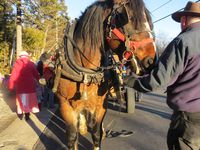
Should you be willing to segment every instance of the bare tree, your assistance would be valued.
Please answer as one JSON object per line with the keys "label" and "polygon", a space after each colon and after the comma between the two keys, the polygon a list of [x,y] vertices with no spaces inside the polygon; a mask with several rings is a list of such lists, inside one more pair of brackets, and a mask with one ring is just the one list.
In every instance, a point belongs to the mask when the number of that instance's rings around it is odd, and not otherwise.
{"label": "bare tree", "polygon": [[161,32],[157,34],[156,39],[156,44],[157,52],[158,56],[160,56],[166,47],[169,43],[171,39],[166,33],[162,32]]}

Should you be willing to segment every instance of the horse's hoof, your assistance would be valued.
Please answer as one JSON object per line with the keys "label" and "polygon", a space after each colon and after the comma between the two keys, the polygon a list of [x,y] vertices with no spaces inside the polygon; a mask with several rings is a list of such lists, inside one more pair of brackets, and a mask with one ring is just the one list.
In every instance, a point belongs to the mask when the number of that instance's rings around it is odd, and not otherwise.
{"label": "horse's hoof", "polygon": [[100,148],[98,147],[94,147],[94,150],[100,150]]}

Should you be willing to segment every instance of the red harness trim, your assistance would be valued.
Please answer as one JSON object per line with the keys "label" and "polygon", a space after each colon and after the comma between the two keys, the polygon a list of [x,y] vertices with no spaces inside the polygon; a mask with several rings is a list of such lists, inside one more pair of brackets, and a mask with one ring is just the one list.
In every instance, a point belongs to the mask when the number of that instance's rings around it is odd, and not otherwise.
{"label": "red harness trim", "polygon": [[121,41],[125,41],[125,37],[123,33],[119,30],[116,28],[115,27],[112,31],[112,33],[116,35]]}
{"label": "red harness trim", "polygon": [[[153,43],[154,42],[153,38],[146,38],[148,39],[144,39],[141,41],[129,41],[129,45],[130,49],[134,50],[141,46],[143,46],[149,43]],[[112,33],[116,35],[118,38],[119,39],[124,42],[126,39],[126,37],[124,35],[119,29],[115,28],[112,30]],[[108,42],[110,42],[111,38],[109,37],[107,37]]]}

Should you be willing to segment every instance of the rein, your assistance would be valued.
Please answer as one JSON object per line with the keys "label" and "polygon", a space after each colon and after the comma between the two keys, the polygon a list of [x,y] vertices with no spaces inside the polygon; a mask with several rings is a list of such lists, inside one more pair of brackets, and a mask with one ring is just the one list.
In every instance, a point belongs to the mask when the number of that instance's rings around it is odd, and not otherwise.
{"label": "rein", "polygon": [[[62,70],[65,76],[68,78],[77,82],[82,82],[87,81],[86,85],[87,84],[92,83],[101,83],[99,82],[103,81],[103,73],[98,67],[98,70],[89,69],[81,66],[75,62],[74,57],[73,51],[75,47],[76,49],[77,47],[73,41],[73,35],[76,24],[76,22],[75,22],[70,26],[68,26],[67,33],[65,33],[64,42],[64,53],[66,53],[66,56],[62,55],[62,62],[63,68]],[[68,73],[70,68],[71,72],[68,74],[72,74],[70,73],[73,72],[73,77],[67,75],[67,71]],[[74,74],[77,78],[77,79],[74,78]],[[85,77],[84,77],[85,75],[87,79],[85,80],[84,81]],[[79,49],[79,53],[81,52]],[[82,52],[81,54],[83,55]]]}
{"label": "rein", "polygon": [[56,91],[58,84],[58,80],[61,76],[62,75],[69,79],[73,80],[73,81],[82,83],[87,84],[92,84],[90,83],[98,84],[103,81],[104,81],[104,72],[105,70],[109,70],[115,68],[117,64],[113,64],[115,65],[97,67],[97,69],[90,69],[83,67],[76,63],[75,59],[74,61],[74,57],[73,50],[75,49],[90,63],[95,66],[92,62],[85,57],[83,53],[78,47],[73,39],[73,36],[76,25],[76,22],[73,22],[73,24],[67,26],[64,38],[64,44],[58,53],[57,69],[56,70],[55,84],[54,91]]}

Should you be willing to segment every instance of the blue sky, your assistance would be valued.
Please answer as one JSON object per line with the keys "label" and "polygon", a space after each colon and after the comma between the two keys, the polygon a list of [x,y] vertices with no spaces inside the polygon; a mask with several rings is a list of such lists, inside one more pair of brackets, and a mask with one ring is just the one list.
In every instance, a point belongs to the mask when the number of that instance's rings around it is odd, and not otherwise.
{"label": "blue sky", "polygon": [[[170,0],[144,0],[145,3],[147,8],[152,12],[152,17],[153,21],[157,21],[157,20],[170,14],[184,7],[188,1],[189,0]],[[154,28],[156,35],[157,35],[161,34],[166,36],[166,38],[172,38],[176,36],[180,31],[180,24],[172,20],[171,17],[171,16],[156,23],[154,23]],[[65,0],[66,4],[68,7],[68,13],[69,15],[72,19],[77,18],[81,15],[81,11],[82,13],[86,8],[88,6],[92,4],[95,0]],[[166,5],[155,11],[152,11],[164,4],[167,3]]]}

